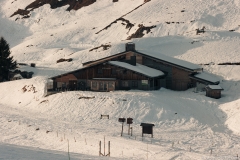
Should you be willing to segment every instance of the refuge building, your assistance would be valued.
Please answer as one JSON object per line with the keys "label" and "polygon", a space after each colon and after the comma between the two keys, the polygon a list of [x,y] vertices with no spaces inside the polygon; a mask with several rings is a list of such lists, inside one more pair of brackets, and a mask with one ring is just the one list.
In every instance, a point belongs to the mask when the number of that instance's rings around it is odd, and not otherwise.
{"label": "refuge building", "polygon": [[125,44],[125,51],[100,59],[83,63],[83,67],[79,69],[60,75],[52,77],[52,87],[47,89],[49,92],[69,90],[80,90],[103,91],[126,90],[132,89],[145,90],[157,90],[162,87],[173,90],[180,91],[186,90],[193,87],[204,89],[208,85],[218,85],[219,81],[211,77],[211,75],[203,72],[203,68],[201,66],[186,61],[171,57],[158,53],[152,53],[145,51],[136,50],[135,44],[130,42]]}

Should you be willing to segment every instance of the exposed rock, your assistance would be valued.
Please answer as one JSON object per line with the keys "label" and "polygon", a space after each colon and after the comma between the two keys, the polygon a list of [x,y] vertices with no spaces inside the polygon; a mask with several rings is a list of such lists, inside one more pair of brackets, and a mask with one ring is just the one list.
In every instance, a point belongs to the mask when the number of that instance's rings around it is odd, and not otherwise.
{"label": "exposed rock", "polygon": [[104,51],[105,50],[106,50],[110,48],[112,46],[109,44],[104,44],[106,45],[102,44],[101,46],[96,47],[89,50],[90,51],[96,50],[102,47]]}
{"label": "exposed rock", "polygon": [[40,104],[43,103],[48,102],[48,100],[44,100],[40,102]]}
{"label": "exposed rock", "polygon": [[96,33],[97,34],[103,31],[103,30],[107,30],[110,26],[111,28],[111,25],[118,22],[119,21],[125,22],[126,23],[121,23],[122,25],[126,25],[126,29],[129,29],[130,32],[131,28],[135,25],[133,24],[128,20],[125,19],[121,17],[122,18],[119,18],[114,21],[104,28]]}
{"label": "exposed rock", "polygon": [[10,17],[13,17],[15,15],[20,15],[24,16],[29,14],[30,12],[31,11],[20,9],[17,10],[17,11],[13,13]]}
{"label": "exposed rock", "polygon": [[59,7],[62,7],[66,5],[70,5],[69,6],[67,9],[67,11],[73,10],[77,10],[85,6],[88,6],[96,2],[96,0],[77,0],[79,1],[73,0],[61,0],[63,1],[55,0],[36,0],[30,4],[24,9],[19,9],[10,16],[13,17],[15,15],[20,15],[25,16],[27,15],[32,11],[37,8],[41,7],[46,4],[49,4],[51,7],[51,9],[55,9]]}
{"label": "exposed rock", "polygon": [[168,24],[174,23],[178,24],[183,23],[185,22],[164,22]]}
{"label": "exposed rock", "polygon": [[72,60],[72,58],[66,59],[62,58],[58,60],[57,59],[57,63],[63,62],[68,61],[66,62],[71,62]]}
{"label": "exposed rock", "polygon": [[217,65],[240,65],[240,62],[232,62],[234,63],[230,62],[225,62],[227,63],[220,63]]}
{"label": "exposed rock", "polygon": [[138,30],[137,31],[127,38],[127,40],[129,40],[133,38],[140,38],[144,36],[143,32],[146,31],[148,35],[149,32],[151,32],[151,29],[156,27],[156,25],[151,26],[147,27],[146,27],[141,24],[140,23]]}
{"label": "exposed rock", "polygon": [[96,96],[90,97],[81,96],[77,99],[94,99],[95,97]]}

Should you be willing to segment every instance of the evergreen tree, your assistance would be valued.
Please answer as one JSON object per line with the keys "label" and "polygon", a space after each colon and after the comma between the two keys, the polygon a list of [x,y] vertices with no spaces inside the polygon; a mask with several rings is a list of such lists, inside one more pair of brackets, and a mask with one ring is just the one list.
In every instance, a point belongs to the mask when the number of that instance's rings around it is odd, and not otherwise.
{"label": "evergreen tree", "polygon": [[11,52],[10,53],[9,45],[6,40],[2,37],[0,39],[0,81],[7,80],[9,80],[8,76],[9,74],[9,70],[17,69],[16,68],[17,64],[16,61],[14,61],[12,56],[10,56]]}

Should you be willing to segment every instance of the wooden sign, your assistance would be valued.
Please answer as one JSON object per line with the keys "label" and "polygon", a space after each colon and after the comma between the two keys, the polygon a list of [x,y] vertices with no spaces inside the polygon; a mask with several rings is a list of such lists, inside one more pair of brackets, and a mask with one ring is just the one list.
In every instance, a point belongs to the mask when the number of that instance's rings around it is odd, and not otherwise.
{"label": "wooden sign", "polygon": [[142,127],[142,136],[143,138],[143,134],[151,134],[153,139],[153,128],[154,124],[146,123],[141,123],[140,127],[141,125]]}
{"label": "wooden sign", "polygon": [[125,122],[127,120],[124,118],[119,118],[119,120],[117,121],[121,122]]}
{"label": "wooden sign", "polygon": [[133,122],[132,123],[133,119],[131,118],[127,118],[127,124],[132,124]]}

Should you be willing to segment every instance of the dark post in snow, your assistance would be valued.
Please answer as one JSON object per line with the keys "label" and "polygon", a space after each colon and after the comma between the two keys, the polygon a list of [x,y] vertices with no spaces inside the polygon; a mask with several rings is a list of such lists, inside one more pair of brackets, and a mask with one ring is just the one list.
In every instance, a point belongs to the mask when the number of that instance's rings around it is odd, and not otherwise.
{"label": "dark post in snow", "polygon": [[110,157],[110,140],[108,143],[108,155],[106,155]]}
{"label": "dark post in snow", "polygon": [[99,156],[101,156],[101,140],[99,143]]}
{"label": "dark post in snow", "polygon": [[133,122],[132,123],[133,119],[129,117],[128,119],[127,117],[127,124],[129,124],[128,133],[129,136],[130,134],[130,124],[134,123]]}
{"label": "dark post in snow", "polygon": [[105,154],[105,135],[104,137],[104,156]]}
{"label": "dark post in snow", "polygon": [[123,133],[123,125],[126,120],[125,118],[119,118],[119,120],[117,121],[122,122],[122,126],[121,137]]}

